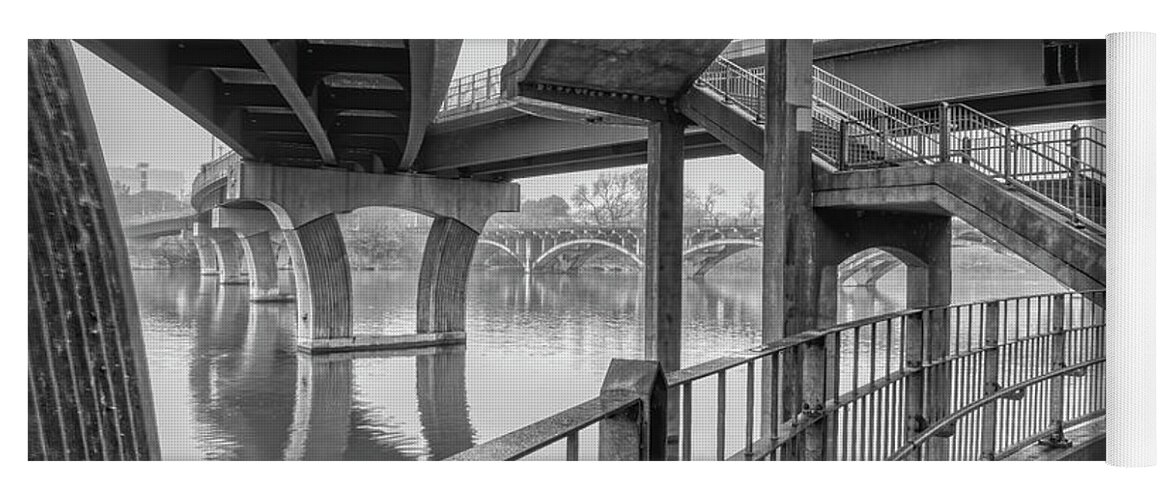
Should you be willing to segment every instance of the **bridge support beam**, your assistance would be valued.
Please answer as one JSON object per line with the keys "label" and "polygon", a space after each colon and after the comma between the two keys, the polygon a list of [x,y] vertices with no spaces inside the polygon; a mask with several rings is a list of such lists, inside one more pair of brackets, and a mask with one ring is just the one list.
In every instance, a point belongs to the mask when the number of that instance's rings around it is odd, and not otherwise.
{"label": "bridge support beam", "polygon": [[446,339],[462,341],[465,337],[466,282],[479,233],[475,230],[452,218],[435,218],[432,224],[425,248],[419,277],[417,299],[417,333],[436,335]]}
{"label": "bridge support beam", "polygon": [[293,296],[280,292],[279,277],[276,265],[276,257],[273,248],[270,233],[264,232],[249,236],[241,236],[241,242],[243,246],[248,267],[250,284],[250,300],[254,302],[279,302],[292,300]]}
{"label": "bridge support beam", "polygon": [[219,284],[224,285],[233,285],[248,284],[248,279],[244,275],[244,270],[242,266],[244,254],[243,248],[235,233],[229,230],[215,229],[208,224],[198,222],[195,226],[195,234],[197,238],[205,236],[211,240],[217,257],[219,273]]}
{"label": "bridge support beam", "polygon": [[[767,40],[766,45],[766,124],[764,138],[764,187],[763,192],[764,218],[762,262],[762,329],[764,342],[769,343],[832,323],[836,318],[836,263],[830,260],[831,231],[811,207],[813,172],[811,161],[812,52],[810,40]],[[778,377],[766,377],[765,395],[779,393],[780,401],[764,401],[762,408],[764,428],[774,436],[781,423],[796,418],[806,407],[813,411],[825,404],[827,382],[820,373],[836,373],[836,368],[826,369],[825,363],[836,363],[836,353],[827,353],[824,344],[800,351],[791,350],[781,359],[779,392],[766,386]],[[795,441],[793,446],[779,451],[779,459],[824,460],[833,452],[832,432],[824,421],[809,428],[803,441]],[[767,373],[778,369],[769,363],[766,367]]]}
{"label": "bridge support beam", "polygon": [[215,248],[214,242],[208,236],[195,236],[193,237],[200,263],[200,275],[219,275],[218,257]]}
{"label": "bridge support beam", "polygon": [[250,300],[257,302],[287,301],[292,299],[291,295],[281,293],[279,289],[279,277],[270,232],[279,230],[276,220],[267,209],[238,209],[218,207],[211,212],[212,228],[233,231],[238,238],[242,247],[249,276],[250,288]]}
{"label": "bridge support beam", "polygon": [[352,315],[350,266],[339,224],[335,215],[330,214],[312,221],[285,234],[293,262],[297,291],[297,322],[298,348],[313,351],[328,347],[333,339],[352,339]]}
{"label": "bridge support beam", "polygon": [[[654,122],[649,125],[645,266],[645,306],[644,355],[646,359],[658,361],[664,371],[671,372],[681,368],[682,276],[683,265],[684,139],[685,118],[675,115],[666,120]],[[668,397],[667,426],[667,458],[672,459],[678,456],[679,436],[679,392],[673,391]]]}

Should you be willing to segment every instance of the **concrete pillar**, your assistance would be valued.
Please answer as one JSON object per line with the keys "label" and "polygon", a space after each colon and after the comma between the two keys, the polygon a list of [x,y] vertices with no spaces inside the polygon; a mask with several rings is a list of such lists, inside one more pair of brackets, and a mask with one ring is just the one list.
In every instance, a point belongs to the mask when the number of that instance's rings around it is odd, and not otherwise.
{"label": "concrete pillar", "polygon": [[245,257],[243,247],[234,232],[227,230],[217,230],[213,229],[208,232],[215,248],[218,259],[220,274],[220,285],[227,285],[248,284],[248,278],[244,276],[243,262]]}
{"label": "concrete pillar", "polygon": [[[826,253],[818,250],[828,237],[826,228],[812,208],[811,121],[812,64],[810,40],[766,40],[766,91],[763,207],[764,217],[762,261],[762,329],[764,342],[769,343],[816,327],[832,309],[836,317],[836,276],[834,280],[835,294],[825,293],[824,277],[831,272],[817,260]],[[783,422],[794,418],[802,409],[806,393],[803,389],[804,364],[797,350],[790,350],[782,359],[779,421]],[[810,453],[804,453],[805,444],[796,441],[793,447],[778,454],[782,459],[819,458],[820,444],[810,443]],[[779,424],[766,412],[763,429],[775,429]],[[811,428],[805,436],[824,437],[825,428]],[[767,400],[762,408],[769,408],[773,403]],[[767,381],[764,394],[771,394]],[[775,369],[766,363],[766,370]]]}
{"label": "concrete pillar", "polygon": [[668,410],[666,378],[659,362],[642,360],[612,359],[599,396],[604,401],[626,401],[636,397],[642,402],[625,411],[609,417],[599,423],[598,460],[603,461],[654,461],[668,460]]}
{"label": "concrete pillar", "polygon": [[683,141],[684,124],[679,121],[656,122],[649,125],[647,197],[645,295],[645,358],[659,361],[667,373],[680,368],[681,336],[683,224]]}
{"label": "concrete pillar", "polygon": [[240,239],[245,255],[249,275],[250,287],[250,300],[256,302],[286,301],[292,298],[289,294],[281,294],[279,287],[279,278],[276,263],[276,257],[273,248],[270,233],[265,232],[248,236],[240,235]]}
{"label": "concrete pillar", "polygon": [[[935,217],[923,216],[922,229],[918,235],[925,244],[923,252],[918,256],[923,262],[907,265],[906,304],[907,308],[924,308],[949,305],[951,301],[951,218],[944,216]],[[940,369],[925,369],[922,374],[924,419],[927,425],[931,425],[949,414],[951,389],[951,375],[945,366]],[[923,363],[927,365],[947,357],[950,338],[950,320],[945,308],[925,314],[922,320]],[[948,432],[944,432],[929,440],[921,457],[926,460],[949,460]]]}
{"label": "concrete pillar", "polygon": [[28,134],[27,287],[28,321],[27,386],[28,460],[158,460],[160,456],[143,340],[125,240],[77,61],[68,40],[28,40]]}
{"label": "concrete pillar", "polygon": [[474,443],[474,431],[471,424],[468,405],[465,374],[466,358],[463,346],[440,348],[433,354],[423,354],[416,356],[416,381],[418,408],[423,435],[431,451],[430,460],[441,460],[472,447]]}
{"label": "concrete pillar", "polygon": [[269,209],[246,209],[217,207],[211,211],[211,227],[215,230],[225,230],[233,232],[239,239],[243,251],[245,266],[248,271],[251,288],[251,301],[281,301],[291,299],[291,296],[279,293],[276,259],[270,232],[279,231],[277,220]]}
{"label": "concrete pillar", "polygon": [[314,345],[314,341],[352,337],[351,284],[350,269],[342,235],[335,215],[330,214],[314,220],[286,233],[286,238],[293,261],[297,292],[297,326],[298,346],[304,348]]}
{"label": "concrete pillar", "polygon": [[200,275],[219,275],[218,258],[213,241],[209,237],[197,235],[193,237],[200,263]]}
{"label": "concrete pillar", "polygon": [[[670,372],[681,368],[681,351],[683,240],[684,159],[683,152],[685,125],[680,117],[676,120],[655,122],[648,126],[648,164],[646,225],[645,288],[644,358],[660,362],[663,371]],[[674,390],[668,401],[668,457],[673,460],[678,454],[679,411],[679,392]]]}
{"label": "concrete pillar", "polygon": [[352,400],[352,360],[346,355],[314,355],[300,352],[297,356],[297,377],[293,428],[284,455],[285,460],[342,460],[349,441],[350,415]]}
{"label": "concrete pillar", "polygon": [[466,281],[479,233],[453,218],[439,217],[433,221],[427,241],[420,270],[417,298],[417,333],[465,333]]}

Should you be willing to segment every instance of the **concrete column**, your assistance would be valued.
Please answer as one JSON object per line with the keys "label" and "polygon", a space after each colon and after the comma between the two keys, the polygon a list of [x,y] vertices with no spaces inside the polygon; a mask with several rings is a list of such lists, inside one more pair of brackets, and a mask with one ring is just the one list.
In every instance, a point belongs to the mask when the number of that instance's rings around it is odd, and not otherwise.
{"label": "concrete column", "polygon": [[625,401],[635,398],[641,399],[641,404],[602,420],[599,424],[598,460],[603,461],[643,461],[668,459],[668,409],[666,379],[659,362],[642,360],[612,359],[599,396],[604,401]]}
{"label": "concrete column", "polygon": [[352,402],[352,361],[347,355],[313,355],[302,353],[297,356],[297,377],[293,428],[284,455],[286,460],[342,460],[349,441],[350,413]]}
{"label": "concrete column", "polygon": [[446,333],[465,333],[466,282],[479,233],[453,218],[439,217],[433,221],[427,241],[420,270],[417,298],[417,332],[421,334]]}
{"label": "concrete column", "polygon": [[[645,359],[658,361],[665,372],[681,369],[681,350],[683,242],[684,155],[684,121],[680,118],[672,121],[655,122],[648,126],[648,164],[646,224],[645,289],[644,355]],[[674,390],[668,398],[667,453],[670,460],[678,455],[679,411],[679,392]]]}
{"label": "concrete column", "polygon": [[430,460],[441,460],[472,447],[474,443],[474,431],[471,424],[468,406],[465,373],[466,359],[463,345],[436,349],[436,353],[416,355],[416,382],[418,407],[422,432],[431,451]]}
{"label": "concrete column", "polygon": [[27,377],[28,460],[147,460],[160,458],[151,388],[125,239],[77,62],[68,40],[28,40],[28,144],[27,277],[28,332]]}
{"label": "concrete column", "polygon": [[209,235],[214,244],[219,265],[221,285],[228,285],[247,284],[249,279],[244,276],[243,262],[244,258],[244,252],[243,247],[234,232],[227,230],[213,230],[209,230]]}
{"label": "concrete column", "polygon": [[276,259],[272,244],[270,233],[265,232],[247,236],[240,235],[240,239],[244,252],[249,274],[250,288],[250,300],[256,302],[286,301],[293,298],[287,294],[282,294],[279,289],[279,278],[276,263]]}
{"label": "concrete column", "polygon": [[251,286],[251,301],[276,301],[289,300],[291,296],[280,294],[278,287],[278,277],[276,263],[276,256],[270,234],[274,231],[279,231],[277,220],[269,209],[246,209],[218,207],[211,211],[211,227],[215,230],[225,230],[233,232],[239,239],[244,255],[244,261],[249,274]]}
{"label": "concrete column", "polygon": [[352,337],[351,287],[350,269],[342,235],[335,214],[313,220],[285,234],[293,261],[297,292],[297,325],[298,345],[303,348],[314,346],[314,341]]}
{"label": "concrete column", "polygon": [[[924,216],[921,230],[918,235],[925,244],[919,257],[923,262],[907,265],[906,304],[908,308],[924,308],[949,305],[951,301],[951,218],[944,216],[936,217]],[[930,425],[947,416],[950,406],[951,376],[946,367],[923,370],[922,383],[924,387],[923,409],[926,425]],[[924,314],[922,321],[923,363],[927,365],[947,357],[950,338],[950,323],[946,308]],[[921,457],[926,460],[949,460],[949,433],[944,432],[929,440]]]}
{"label": "concrete column", "polygon": [[[766,91],[763,208],[764,215],[762,265],[762,328],[764,342],[769,343],[817,327],[830,310],[836,311],[836,294],[824,293],[823,277],[829,272],[817,260],[827,252],[818,250],[828,237],[827,230],[811,207],[812,176],[811,153],[811,44],[809,40],[766,40]],[[782,358],[780,421],[788,421],[801,411],[806,394],[802,386],[804,364],[797,350],[791,350]],[[779,458],[794,459],[804,456],[816,459],[820,446],[810,446],[810,454],[803,453],[804,444],[797,442],[792,449],[781,451]],[[766,412],[763,428],[772,429],[778,425]],[[824,436],[824,428],[814,428],[806,436]],[[769,408],[772,401],[766,401],[762,408]],[[766,381],[765,394],[771,394]]]}
{"label": "concrete column", "polygon": [[683,221],[683,141],[684,124],[680,121],[656,122],[649,125],[648,156],[645,293],[646,297],[644,346],[646,358],[660,361],[665,372],[680,369],[681,339]]}
{"label": "concrete column", "polygon": [[200,263],[200,275],[219,275],[218,258],[213,241],[209,237],[197,235],[193,237]]}

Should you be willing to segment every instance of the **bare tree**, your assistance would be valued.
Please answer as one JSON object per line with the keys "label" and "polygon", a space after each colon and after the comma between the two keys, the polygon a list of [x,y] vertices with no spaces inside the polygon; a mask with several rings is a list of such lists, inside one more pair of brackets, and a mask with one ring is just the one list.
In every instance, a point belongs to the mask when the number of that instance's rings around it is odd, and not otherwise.
{"label": "bare tree", "polygon": [[719,213],[715,210],[719,199],[725,195],[726,191],[723,187],[716,183],[710,183],[706,194],[701,201],[701,206],[707,218],[713,223],[719,224]]}
{"label": "bare tree", "polygon": [[757,199],[759,193],[755,191],[749,191],[743,195],[741,202],[743,209],[743,217],[749,221],[755,223],[758,212],[761,208]]}
{"label": "bare tree", "polygon": [[645,168],[622,173],[601,173],[591,185],[578,184],[570,200],[580,215],[599,225],[613,224],[628,221],[645,212],[646,196],[646,173]]}

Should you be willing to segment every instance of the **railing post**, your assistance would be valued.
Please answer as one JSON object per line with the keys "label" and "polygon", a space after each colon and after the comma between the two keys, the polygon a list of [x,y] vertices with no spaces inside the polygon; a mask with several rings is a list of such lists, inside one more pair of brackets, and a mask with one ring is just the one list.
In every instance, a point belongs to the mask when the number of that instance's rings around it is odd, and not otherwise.
{"label": "railing post", "polygon": [[970,165],[971,161],[972,141],[970,137],[964,137],[961,142],[961,146],[962,150],[961,162],[965,165]]}
{"label": "railing post", "polygon": [[[923,364],[925,351],[924,332],[925,311],[917,311],[907,316],[905,327],[904,369],[907,373],[904,400],[904,413],[906,430],[905,435],[907,442],[911,441],[927,428],[927,421],[924,414],[925,402],[924,393],[926,389],[924,379]],[[923,460],[923,450],[921,446],[910,453],[912,460]]]}
{"label": "railing post", "polygon": [[880,153],[882,161],[886,161],[889,155],[888,149],[889,131],[890,126],[889,121],[889,117],[882,117],[880,120]]}
{"label": "railing post", "polygon": [[603,461],[633,461],[666,460],[668,397],[665,376],[658,361],[642,360],[612,359],[601,389],[600,399],[605,403],[625,401],[638,397],[640,404],[599,421],[598,460]]}
{"label": "railing post", "polygon": [[841,171],[848,170],[849,138],[850,121],[842,119],[839,123],[838,166]]}
{"label": "railing post", "polygon": [[1072,204],[1072,222],[1075,227],[1081,228],[1085,226],[1078,217],[1084,212],[1084,202],[1081,151],[1080,145],[1081,137],[1080,127],[1077,125],[1072,125],[1070,132],[1070,141],[1069,145],[1070,167],[1073,183],[1074,199]]}
{"label": "railing post", "polygon": [[940,119],[940,134],[939,143],[940,163],[950,161],[951,151],[950,141],[951,137],[950,124],[950,108],[948,102],[943,102],[939,105]]}
{"label": "railing post", "polygon": [[[824,414],[827,395],[826,365],[827,361],[826,345],[825,338],[802,344],[803,354],[802,353],[803,374],[802,389],[803,393],[802,412],[806,418],[821,418]],[[806,428],[804,440],[804,447],[803,461],[821,461],[826,459],[827,422],[823,420]]]}
{"label": "railing post", "polygon": [[[983,395],[990,396],[1000,390],[999,378],[1000,354],[999,340],[1000,324],[1000,302],[990,302],[985,304],[984,313],[983,336],[984,336]],[[980,456],[982,460],[995,460],[998,434],[998,400],[993,400],[982,409],[982,423]]]}
{"label": "railing post", "polygon": [[1011,188],[1012,184],[1011,182],[1015,177],[1015,145],[1013,139],[1013,130],[1006,126],[1003,132],[1004,141],[1003,154],[1003,166],[1006,183]]}
{"label": "railing post", "polygon": [[[1050,418],[1052,431],[1049,436],[1041,440],[1039,444],[1054,448],[1071,448],[1071,443],[1064,435],[1065,376],[1058,376],[1050,379]],[[1051,315],[1051,370],[1059,370],[1066,367],[1065,295],[1053,295],[1051,299],[1050,311]]]}

